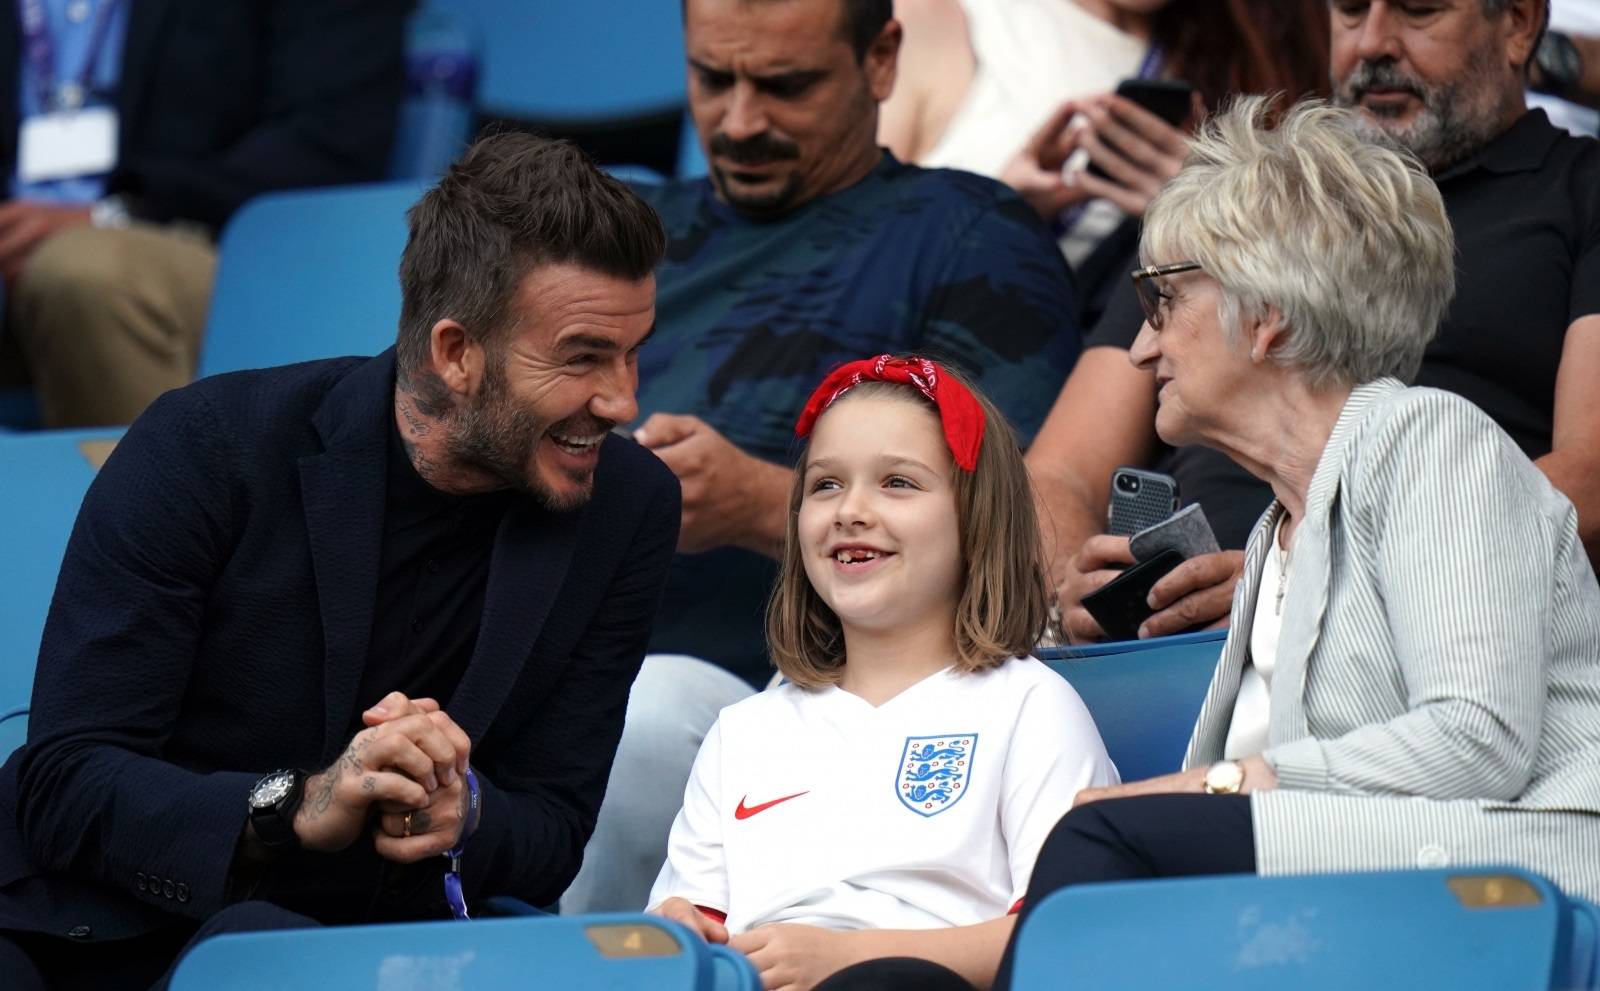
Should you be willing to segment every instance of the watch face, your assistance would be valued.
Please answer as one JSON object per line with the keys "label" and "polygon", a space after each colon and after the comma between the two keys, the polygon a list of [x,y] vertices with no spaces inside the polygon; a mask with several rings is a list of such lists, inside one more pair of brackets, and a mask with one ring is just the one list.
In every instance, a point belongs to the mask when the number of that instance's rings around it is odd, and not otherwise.
{"label": "watch face", "polygon": [[284,771],[268,776],[256,784],[249,796],[250,806],[257,808],[268,808],[276,804],[289,794],[293,784],[292,772]]}
{"label": "watch face", "polygon": [[1206,788],[1215,794],[1229,794],[1236,793],[1242,784],[1244,775],[1242,767],[1234,761],[1223,761],[1212,765],[1207,771],[1204,777]]}

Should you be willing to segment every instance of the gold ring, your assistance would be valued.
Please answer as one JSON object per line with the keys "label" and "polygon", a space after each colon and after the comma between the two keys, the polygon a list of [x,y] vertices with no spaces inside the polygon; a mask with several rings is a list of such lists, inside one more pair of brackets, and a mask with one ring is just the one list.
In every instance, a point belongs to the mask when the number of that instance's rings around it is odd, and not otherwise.
{"label": "gold ring", "polygon": [[402,838],[409,838],[412,833],[412,812],[407,812],[403,817],[403,825]]}

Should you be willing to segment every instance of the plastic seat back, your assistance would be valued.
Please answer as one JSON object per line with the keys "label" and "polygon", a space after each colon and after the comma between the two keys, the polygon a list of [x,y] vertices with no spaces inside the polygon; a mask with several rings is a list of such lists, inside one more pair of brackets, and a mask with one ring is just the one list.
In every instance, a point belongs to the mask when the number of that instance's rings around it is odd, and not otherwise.
{"label": "plastic seat back", "polygon": [[760,985],[754,968],[744,958],[721,947],[718,953],[678,924],[637,913],[570,917],[546,916],[279,931],[222,935],[199,943],[178,964],[170,985],[171,991],[276,991],[288,987],[366,988],[467,988],[485,991],[536,988],[595,988],[661,991],[755,991]]}
{"label": "plastic seat back", "polygon": [[1600,991],[1600,906],[1582,899],[1574,898],[1570,900],[1573,920],[1570,962],[1566,985],[1578,991]]}
{"label": "plastic seat back", "polygon": [[0,714],[0,763],[4,763],[26,740],[28,721],[28,708],[19,708]]}
{"label": "plastic seat back", "polygon": [[399,182],[268,194],[252,200],[235,215],[224,230],[219,245],[219,264],[199,365],[200,376],[345,355],[373,355],[395,343],[400,307],[398,267],[408,234],[405,213],[429,185],[423,182]]}
{"label": "plastic seat back", "polygon": [[1567,900],[1546,880],[1518,869],[1493,868],[1480,870],[1439,870],[1265,878],[1243,875],[1086,885],[1060,890],[1041,902],[1018,937],[1013,975],[1015,991],[1073,987],[1112,991],[1160,988],[1224,988],[1228,991],[1316,991],[1361,988],[1402,988],[1411,991],[1545,991],[1562,982],[1567,968],[1562,922]]}
{"label": "plastic seat back", "polygon": [[1040,649],[1036,654],[1070,682],[1087,705],[1123,781],[1135,781],[1178,770],[1220,654],[1226,631],[1209,631],[1141,641],[1124,641],[1080,647]]}
{"label": "plastic seat back", "polygon": [[28,706],[41,636],[65,549],[82,500],[98,468],[122,434],[121,427],[90,430],[0,434],[0,576],[0,714]]}
{"label": "plastic seat back", "polygon": [[676,112],[686,101],[686,74],[680,4],[663,0],[583,0],[579,2],[530,2],[526,0],[429,0],[427,6],[470,16],[483,42],[479,107],[487,115],[550,122],[594,122]]}

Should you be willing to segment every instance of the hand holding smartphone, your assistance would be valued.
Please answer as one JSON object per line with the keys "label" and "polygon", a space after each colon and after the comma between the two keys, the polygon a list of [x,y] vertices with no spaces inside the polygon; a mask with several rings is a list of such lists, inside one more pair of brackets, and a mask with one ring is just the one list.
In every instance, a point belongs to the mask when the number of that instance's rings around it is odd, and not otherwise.
{"label": "hand holding smartphone", "polygon": [[[1189,83],[1177,80],[1146,79],[1132,78],[1121,81],[1116,90],[1116,94],[1152,113],[1168,125],[1175,128],[1179,127],[1190,114],[1193,104],[1194,87]],[[1091,161],[1087,166],[1088,172],[1101,178],[1111,178],[1099,165]],[[1108,143],[1115,144],[1107,138],[1102,137]]]}
{"label": "hand holding smartphone", "polygon": [[1137,563],[1098,590],[1083,597],[1082,604],[1111,639],[1136,639],[1140,625],[1153,613],[1146,600],[1155,584],[1190,557],[1215,552],[1220,548],[1199,504],[1194,504],[1177,513],[1178,487],[1172,476],[1128,467],[1114,471],[1111,489],[1108,533],[1130,536],[1129,548]]}

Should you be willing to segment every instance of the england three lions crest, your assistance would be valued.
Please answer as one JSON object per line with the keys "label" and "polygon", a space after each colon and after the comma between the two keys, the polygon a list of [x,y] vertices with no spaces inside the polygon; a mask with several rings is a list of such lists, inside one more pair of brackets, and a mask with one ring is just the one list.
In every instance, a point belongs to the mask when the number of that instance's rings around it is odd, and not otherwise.
{"label": "england three lions crest", "polygon": [[905,807],[924,817],[931,817],[952,807],[967,790],[978,734],[966,733],[935,736],[907,737],[903,750],[896,782],[896,795]]}

